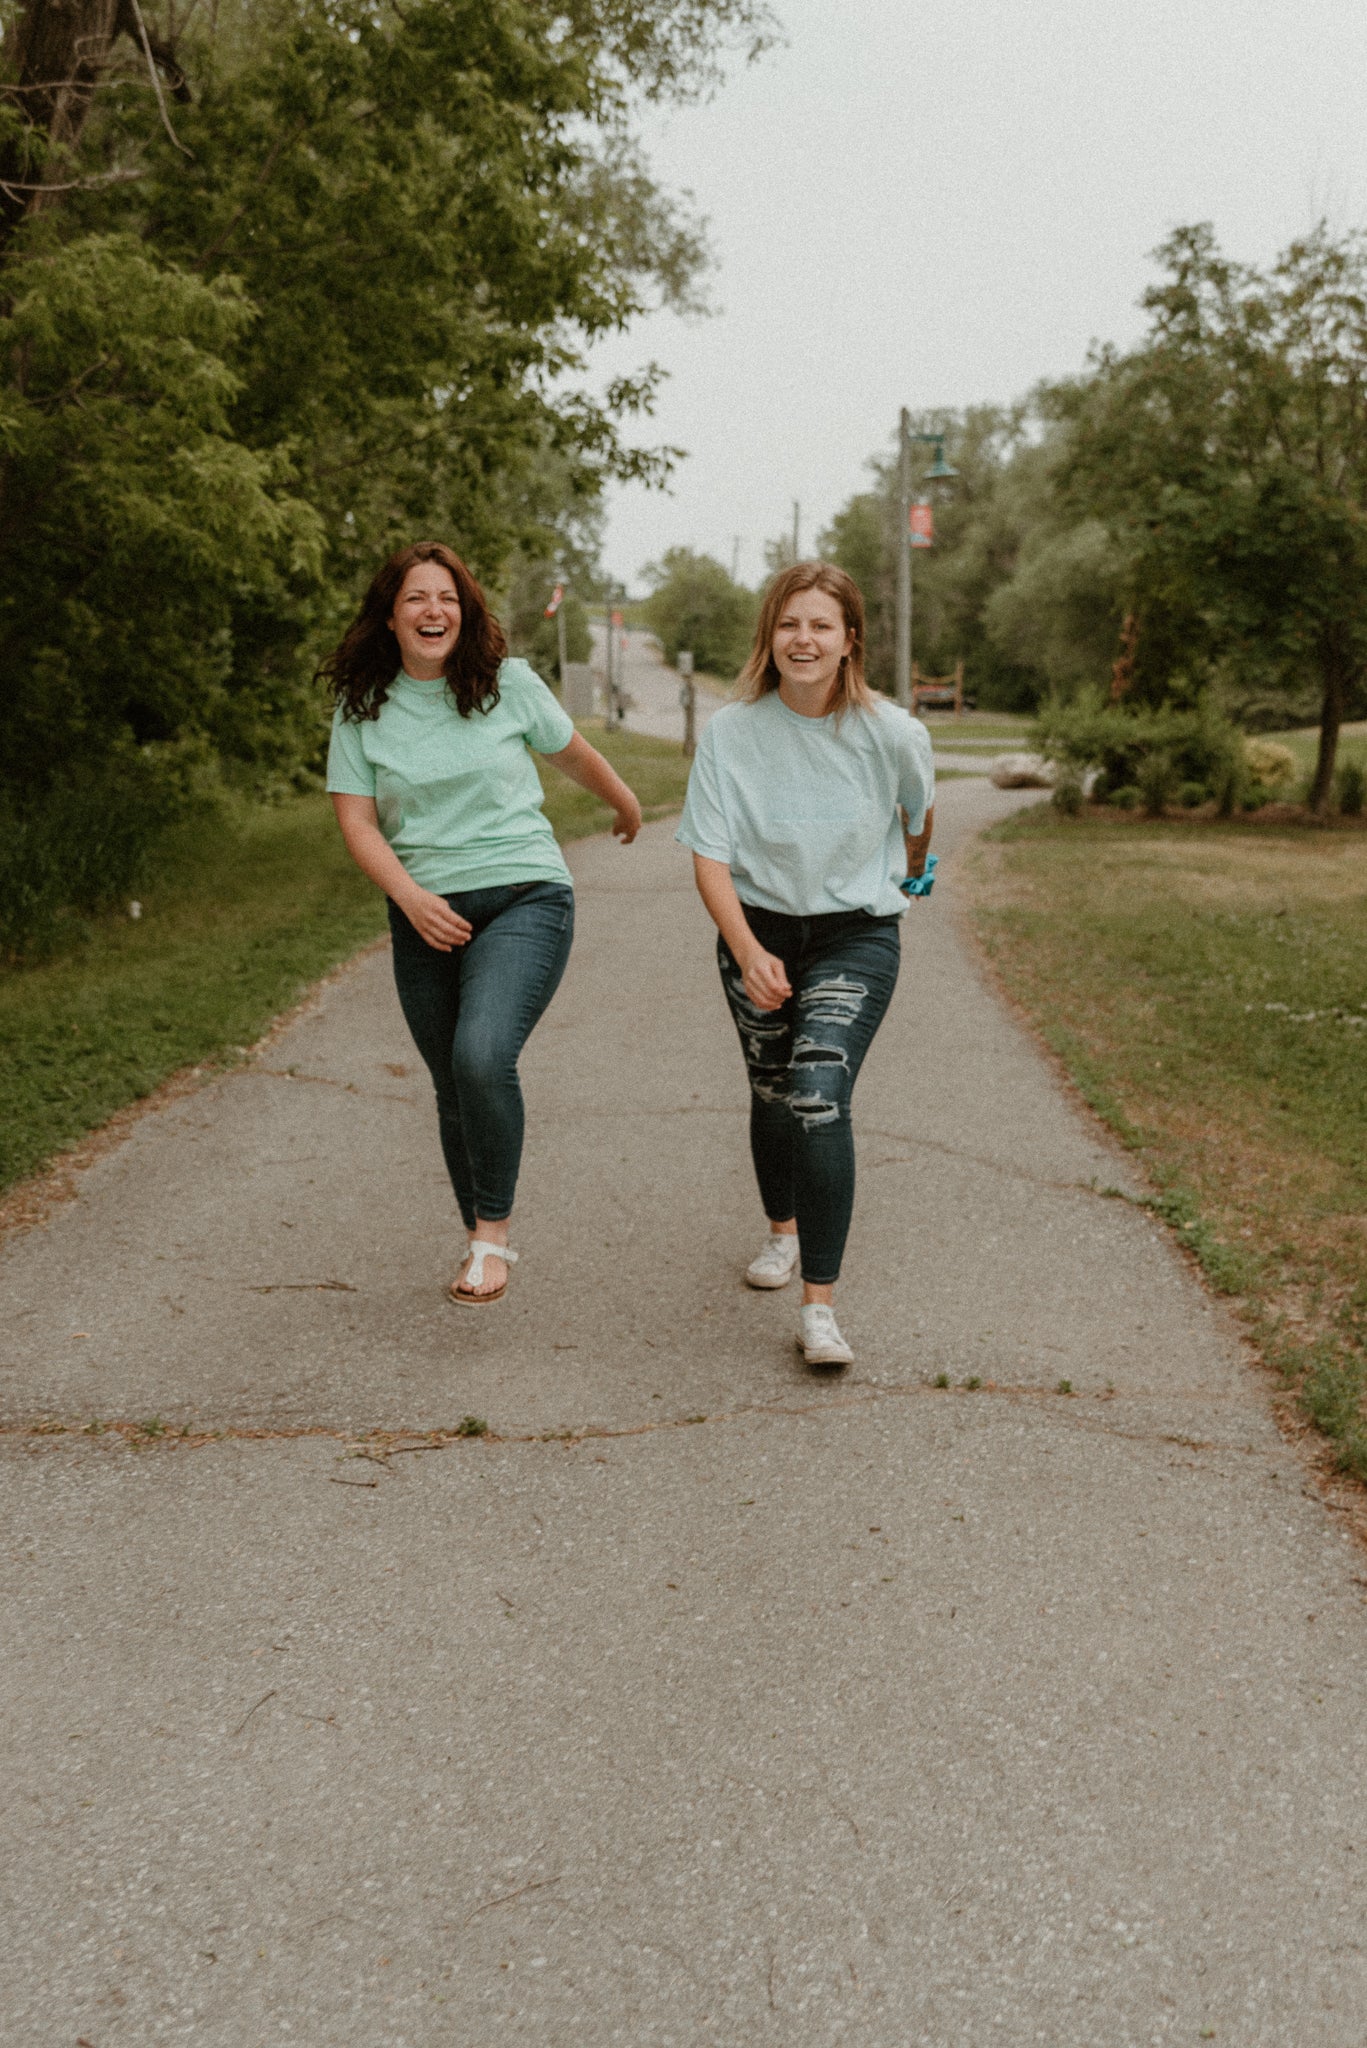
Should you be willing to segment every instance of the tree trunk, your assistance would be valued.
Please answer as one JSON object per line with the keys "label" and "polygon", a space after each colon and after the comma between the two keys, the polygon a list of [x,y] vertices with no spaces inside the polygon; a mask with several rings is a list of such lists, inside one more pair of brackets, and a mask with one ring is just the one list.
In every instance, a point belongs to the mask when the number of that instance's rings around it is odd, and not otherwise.
{"label": "tree trunk", "polygon": [[[4,95],[15,103],[31,135],[58,147],[60,164],[78,142],[88,114],[97,79],[104,69],[117,31],[119,0],[28,0],[19,12],[14,40],[13,69]],[[0,151],[0,243],[8,240],[23,217],[42,209],[44,200],[55,196],[32,188],[63,182],[69,171],[44,166],[46,151],[31,152],[22,134]]]}
{"label": "tree trunk", "polygon": [[127,0],[25,0],[18,14],[10,62],[0,80],[0,96],[17,109],[25,128],[0,145],[0,252],[9,243],[22,220],[56,202],[62,186],[77,175],[71,161],[85,125],[98,81],[108,70],[116,40],[127,35],[142,59],[148,52],[179,101],[190,97],[173,49],[151,34]]}
{"label": "tree trunk", "polygon": [[1318,754],[1309,797],[1310,807],[1320,815],[1326,814],[1330,806],[1339,736],[1353,672],[1343,635],[1330,633],[1321,645],[1320,664],[1323,688]]}

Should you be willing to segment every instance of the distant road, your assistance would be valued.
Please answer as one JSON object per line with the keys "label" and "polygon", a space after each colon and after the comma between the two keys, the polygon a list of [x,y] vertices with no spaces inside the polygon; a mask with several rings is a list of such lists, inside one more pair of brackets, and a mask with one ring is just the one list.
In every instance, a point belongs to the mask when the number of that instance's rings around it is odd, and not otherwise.
{"label": "distant road", "polygon": [[[684,715],[680,700],[681,677],[665,664],[658,641],[650,633],[632,629],[624,634],[627,643],[620,679],[628,700],[624,722],[626,729],[655,737],[683,741]],[[699,734],[722,700],[699,688],[696,694],[696,730]],[[592,665],[600,678],[605,674],[605,628],[596,622],[591,629],[593,637]]]}

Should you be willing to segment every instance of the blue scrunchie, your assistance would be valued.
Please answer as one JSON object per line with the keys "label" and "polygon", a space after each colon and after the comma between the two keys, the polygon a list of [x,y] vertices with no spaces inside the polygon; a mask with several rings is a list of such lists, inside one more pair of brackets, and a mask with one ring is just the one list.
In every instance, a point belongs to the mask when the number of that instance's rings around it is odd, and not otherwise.
{"label": "blue scrunchie", "polygon": [[938,864],[938,856],[931,854],[927,856],[923,874],[918,878],[907,877],[899,886],[908,897],[924,897],[931,893]]}

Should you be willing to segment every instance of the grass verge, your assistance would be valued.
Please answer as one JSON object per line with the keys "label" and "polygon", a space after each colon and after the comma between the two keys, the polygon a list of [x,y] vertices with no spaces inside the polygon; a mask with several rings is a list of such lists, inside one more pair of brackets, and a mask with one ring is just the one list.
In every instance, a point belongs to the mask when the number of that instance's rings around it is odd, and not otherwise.
{"label": "grass verge", "polygon": [[1150,1206],[1170,1223],[1218,1290],[1237,1299],[1264,1354],[1296,1389],[1305,1414],[1334,1441],[1339,1465],[1367,1481],[1367,838],[1360,836],[1230,825],[1065,820],[1043,804],[998,826],[976,858],[970,890],[979,934],[1008,994],[1027,1012],[1095,1110],[1145,1163],[1157,1192]]}
{"label": "grass verge", "polygon": [[[141,896],[142,917],[134,923],[125,913],[89,922],[76,952],[41,965],[0,970],[0,1189],[28,1175],[183,1067],[230,1065],[308,986],[385,929],[384,901],[346,856],[327,801],[319,794],[271,807],[242,807],[179,829],[167,839]],[[639,793],[648,818],[680,805],[688,767],[677,744],[594,729],[589,735]],[[550,769],[546,809],[560,839],[567,841],[606,829],[611,819],[604,808]]]}

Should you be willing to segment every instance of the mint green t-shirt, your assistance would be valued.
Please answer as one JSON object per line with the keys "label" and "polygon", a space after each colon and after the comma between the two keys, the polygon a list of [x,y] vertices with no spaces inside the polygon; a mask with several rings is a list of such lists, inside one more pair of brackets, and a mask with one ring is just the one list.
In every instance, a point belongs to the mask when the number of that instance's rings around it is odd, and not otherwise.
{"label": "mint green t-shirt", "polygon": [[791,710],[774,690],[754,702],[733,702],[713,715],[698,744],[677,839],[705,857],[727,863],[742,903],[800,917],[861,910],[876,916],[899,915],[909,906],[898,885],[907,875],[900,807],[913,834],[920,832],[934,792],[933,748],[926,726],[890,701],[814,720]]}
{"label": "mint green t-shirt", "polygon": [[327,791],[374,798],[381,831],[409,874],[423,887],[441,895],[544,879],[569,883],[569,874],[542,806],[544,794],[529,750],[554,755],[574,738],[574,725],[547,686],[523,659],[502,662],[498,675],[499,701],[492,709],[461,717],[447,693],[444,679],[421,681],[400,673],[375,719],[346,721],[339,708],[334,716],[327,768]]}

